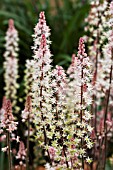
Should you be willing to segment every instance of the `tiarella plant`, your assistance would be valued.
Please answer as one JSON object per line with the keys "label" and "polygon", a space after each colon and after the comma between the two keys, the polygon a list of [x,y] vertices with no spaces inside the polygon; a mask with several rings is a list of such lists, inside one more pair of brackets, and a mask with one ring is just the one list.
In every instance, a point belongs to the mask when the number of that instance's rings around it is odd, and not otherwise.
{"label": "tiarella plant", "polygon": [[[39,21],[34,30],[35,30],[35,32],[33,36],[34,38],[34,44],[33,51],[34,49],[34,54],[33,59],[34,57],[33,75],[32,92],[32,96],[33,100],[32,101],[33,107],[33,111],[35,116],[35,120],[34,122],[36,126],[36,130],[37,136],[38,138],[42,139],[41,145],[46,145],[48,144],[47,133],[48,114],[50,113],[52,115],[50,111],[51,109],[51,105],[49,104],[50,98],[50,80],[51,62],[51,53],[49,49],[50,42],[49,40],[50,30],[46,23],[44,12],[41,12],[39,17]],[[47,150],[49,158],[49,152]]]}
{"label": "tiarella plant", "polygon": [[21,114],[22,118],[22,121],[25,122],[26,122],[27,130],[27,145],[26,160],[26,169],[28,170],[29,166],[29,152],[30,148],[29,144],[30,140],[30,136],[33,135],[32,131],[33,127],[32,129],[33,119],[32,108],[31,97],[29,96],[27,96],[25,106],[25,108],[22,112],[22,116]]}
{"label": "tiarella plant", "polygon": [[[74,136],[75,140],[78,139],[77,147],[78,149],[78,158],[81,158],[82,162],[82,167],[84,170],[84,159],[86,159],[86,162],[91,162],[91,158],[87,158],[87,148],[90,149],[92,148],[93,144],[91,140],[90,135],[93,129],[90,124],[91,118],[92,118],[92,114],[90,112],[90,108],[92,101],[91,97],[92,87],[90,83],[92,77],[91,72],[91,64],[89,60],[89,58],[85,52],[85,47],[83,38],[80,38],[79,43],[78,52],[77,57],[73,60],[75,60],[75,70],[72,78],[70,81],[72,87],[72,82],[74,88],[73,93],[76,99],[74,107],[74,114],[78,116],[73,117],[75,118],[75,125]],[[68,76],[70,77],[72,73]],[[69,89],[70,87],[70,82],[69,84]],[[68,72],[69,74],[69,70],[68,68]],[[75,146],[76,148],[76,145]]]}
{"label": "tiarella plant", "polygon": [[[90,149],[92,146],[92,142],[89,136],[90,136],[93,128],[90,126],[91,114],[88,109],[91,103],[91,91],[92,89],[90,84],[91,78],[90,70],[91,63],[90,65],[89,58],[85,52],[84,41],[81,37],[79,44],[79,49],[76,62],[76,66],[73,62],[73,67],[74,71],[73,72],[74,76],[73,84],[74,90],[72,90],[73,94],[72,95],[77,99],[73,101],[70,97],[70,103],[74,104],[73,114],[67,110],[68,106],[67,103],[66,96],[69,96],[67,89],[68,87],[66,76],[62,67],[58,66],[51,72],[51,55],[49,50],[49,46],[50,42],[48,39],[49,33],[48,34],[49,29],[46,25],[45,17],[43,12],[41,12],[39,22],[35,27],[34,42],[34,53],[33,82],[32,87],[33,105],[35,117],[35,123],[37,132],[36,136],[42,140],[41,143],[47,152],[48,157],[50,162],[53,167],[57,166],[62,169],[65,168],[76,168],[80,167],[84,168],[84,160],[85,156],[88,163],[92,162],[90,158],[86,156],[86,148]],[[75,60],[74,56],[72,60]],[[73,148],[77,148],[74,150],[73,152]],[[82,165],[80,164],[82,159]],[[79,79],[76,77],[79,76]],[[56,163],[59,162],[59,165]]]}
{"label": "tiarella plant", "polygon": [[[33,42],[34,40],[33,53],[33,59],[29,60],[26,60],[26,67],[24,80],[25,84],[25,94],[26,100],[24,109],[21,113],[21,117],[17,115],[15,120],[11,110],[17,111],[16,107],[17,99],[17,93],[18,85],[17,81],[18,75],[18,61],[17,57],[18,47],[18,34],[14,26],[13,20],[9,20],[9,27],[6,36],[6,51],[4,55],[5,60],[4,65],[5,72],[4,76],[5,80],[5,92],[6,96],[3,99],[2,107],[0,110],[0,140],[3,152],[0,156],[6,151],[8,155],[9,170],[12,170],[13,168],[23,170],[24,168],[28,170],[37,168],[37,164],[41,164],[44,165],[46,170],[83,170],[87,169],[94,170],[105,170],[106,166],[106,161],[108,157],[108,147],[113,135],[113,117],[112,113],[113,107],[113,28],[113,2],[100,0],[91,1],[91,8],[90,13],[86,20],[88,24],[85,28],[87,32],[87,39],[81,37],[79,40],[78,53],[72,55],[72,61],[67,71],[64,70],[62,66],[56,65],[53,69],[52,64],[52,55],[50,49],[51,42],[49,38],[50,34],[50,30],[46,23],[44,11],[39,13],[39,20],[34,29]],[[20,141],[20,137],[15,135],[19,133],[22,134],[22,140]],[[88,46],[85,50],[85,40]],[[34,151],[31,157],[31,150],[33,151],[34,146]],[[16,158],[13,160],[15,154]],[[24,101],[25,97],[21,100]],[[17,142],[15,147],[15,141]],[[41,163],[39,162],[41,157]],[[23,126],[24,128],[20,131]],[[20,124],[21,121],[23,125]]]}
{"label": "tiarella plant", "polygon": [[[51,94],[52,92],[51,99],[51,109],[52,116],[48,115],[49,122],[48,123],[48,130],[47,135],[49,139],[49,145],[47,146],[50,156],[51,162],[53,167],[56,166],[57,168],[57,166],[62,169],[65,168],[69,168],[69,161],[67,150],[67,145],[66,143],[67,139],[66,137],[68,133],[68,130],[66,118],[66,79],[66,75],[64,69],[60,66],[56,66],[56,68],[52,70],[52,74],[51,88]],[[58,161],[59,163],[59,164],[57,163]]]}
{"label": "tiarella plant", "polygon": [[15,169],[19,169],[18,168],[21,170],[25,167],[26,167],[26,151],[24,143],[21,141],[20,141],[19,145],[19,149],[17,155],[16,154],[16,158],[18,161],[18,165],[15,166]]}
{"label": "tiarella plant", "polygon": [[4,75],[5,87],[4,86],[5,94],[6,98],[11,100],[13,108],[15,108],[15,110],[17,113],[19,108],[16,106],[17,100],[17,90],[19,86],[17,82],[18,76],[18,58],[17,60],[18,53],[17,53],[19,49],[18,48],[18,43],[19,39],[18,37],[18,33],[14,26],[14,22],[11,18],[9,21],[9,27],[6,33],[6,38],[5,36],[6,42],[5,46],[6,50],[4,54],[5,61],[4,62],[4,67],[5,71]]}
{"label": "tiarella plant", "polygon": [[105,1],[98,0],[94,0],[96,1],[91,1],[91,8],[88,16],[85,20],[86,24],[85,30],[87,33],[86,39],[88,44],[88,50],[89,56],[90,56],[92,61],[95,63],[94,67],[96,70],[95,64],[96,66],[96,59],[97,61],[99,56],[100,57],[102,50],[101,52],[104,43],[106,39],[105,35],[104,37],[105,27],[107,27],[106,22],[105,22],[107,19],[108,7],[108,3],[109,5],[108,1],[104,0]]}
{"label": "tiarella plant", "polygon": [[[96,41],[95,52],[95,64],[93,67],[93,72],[94,72],[92,81],[93,89],[92,94],[93,102],[92,107],[91,109],[94,116],[94,121],[93,119],[92,124],[95,128],[94,127],[93,137],[95,141],[94,148],[93,146],[92,152],[92,156],[95,163],[95,160],[97,164],[96,168],[99,169],[105,169],[106,158],[107,152],[107,139],[109,140],[110,137],[112,133],[112,119],[110,105],[111,88],[112,78],[112,56],[111,52],[112,32],[112,10],[108,10],[108,4],[105,0],[102,4],[106,3],[106,9],[109,11],[103,10],[105,8],[99,8],[99,10],[103,11],[104,17],[101,14],[99,19],[100,21],[99,25],[97,25],[97,29],[99,33],[98,40],[98,44]],[[95,35],[95,31],[92,31],[92,36]],[[93,169],[93,165],[91,163],[91,169]],[[111,2],[110,8],[112,8],[112,4]],[[100,31],[100,23],[102,28]],[[101,6],[102,1],[99,6]],[[102,39],[104,40],[102,42],[101,38]],[[95,6],[91,8],[95,8]],[[105,44],[106,41],[106,46]]]}
{"label": "tiarella plant", "polygon": [[15,122],[12,112],[12,108],[11,101],[9,100],[5,100],[4,102],[5,106],[3,107],[4,111],[3,118],[2,118],[0,123],[1,125],[1,129],[0,134],[4,134],[6,139],[6,146],[3,148],[2,149],[3,152],[7,152],[8,154],[8,160],[9,166],[9,170],[12,170],[12,154],[11,143],[13,140],[17,140],[15,141],[19,142],[19,138],[18,135],[16,139],[15,136],[13,132],[16,130],[17,130],[17,126],[18,122]]}

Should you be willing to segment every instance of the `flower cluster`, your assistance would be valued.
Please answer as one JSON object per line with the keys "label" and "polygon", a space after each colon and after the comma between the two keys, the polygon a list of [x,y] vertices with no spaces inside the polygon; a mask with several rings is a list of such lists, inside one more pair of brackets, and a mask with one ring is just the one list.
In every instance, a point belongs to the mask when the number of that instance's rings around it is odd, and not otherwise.
{"label": "flower cluster", "polygon": [[108,1],[105,0],[101,2],[100,0],[95,0],[97,1],[91,1],[91,8],[88,16],[85,20],[86,24],[85,31],[86,31],[88,36],[86,36],[87,42],[88,42],[88,46],[89,56],[90,56],[92,61],[93,61],[93,64],[95,64],[93,69],[97,67],[95,67],[96,63],[96,58],[98,57],[102,57],[100,53],[101,53],[101,50],[106,39],[106,36],[104,34],[105,31],[107,26],[106,23],[106,21],[108,13]]}
{"label": "flower cluster", "polygon": [[[44,148],[52,164],[52,168],[57,166],[62,169],[71,168],[79,168],[84,166],[83,160],[81,166],[81,162],[86,156],[86,161],[89,162],[92,160],[88,157],[87,159],[87,152],[86,148],[91,149],[92,143],[90,136],[93,128],[90,125],[90,121],[92,116],[88,109],[92,102],[91,98],[91,94],[92,86],[90,85],[91,79],[91,75],[90,71],[91,69],[91,65],[89,61],[89,58],[85,52],[84,40],[80,37],[79,46],[79,50],[77,56],[73,55],[71,67],[68,69],[68,73],[69,81],[66,77],[65,72],[61,66],[56,66],[56,68],[52,70],[51,65],[51,54],[49,48],[50,41],[48,40],[49,36],[49,29],[46,25],[45,17],[43,12],[41,12],[39,22],[35,27],[34,44],[34,55],[33,78],[32,89],[33,107],[33,111],[35,115],[35,122],[36,132],[37,138],[41,140],[41,144]],[[73,105],[73,112],[70,112],[69,105]]]}
{"label": "flower cluster", "polygon": [[5,103],[5,105],[3,109],[4,109],[4,113],[3,118],[1,121],[1,125],[2,129],[10,133],[11,133],[15,130],[17,129],[17,125],[18,123],[14,121],[14,118],[12,112],[12,108],[11,101],[10,100],[6,100]]}
{"label": "flower cluster", "polygon": [[[18,49],[18,33],[14,26],[14,22],[11,18],[9,21],[9,27],[6,33],[6,45],[5,43],[6,52],[4,54],[5,59],[4,66],[5,71],[4,76],[5,84],[4,91],[5,89],[5,94],[6,98],[10,99],[12,103],[13,108],[15,106],[17,101],[16,102],[17,98],[17,90],[19,86],[17,82],[18,76],[18,59],[16,58],[18,54],[17,55]],[[15,109],[17,112],[19,108],[17,107],[15,107]]]}
{"label": "flower cluster", "polygon": [[[48,116],[48,122],[49,128],[47,132],[47,136],[49,139],[49,144],[45,146],[47,148],[50,155],[51,160],[53,165],[56,166],[57,166],[56,162],[58,161],[59,163],[59,167],[65,168],[68,167],[67,158],[66,154],[67,155],[66,151],[67,149],[65,144],[66,138],[68,131],[66,119],[66,75],[64,69],[60,66],[56,66],[56,68],[52,70],[52,74],[51,89],[51,94],[52,92],[51,99],[51,109],[52,116],[50,117],[49,113]],[[62,160],[64,160],[64,164],[62,164]],[[59,145],[59,149],[58,147]]]}
{"label": "flower cluster", "polygon": [[26,166],[26,162],[25,164],[26,160],[26,151],[24,143],[21,141],[20,140],[19,146],[19,150],[17,154],[16,159],[19,160],[19,165],[17,165],[16,164],[15,169],[19,167],[17,166]]}
{"label": "flower cluster", "polygon": [[[78,140],[76,143],[75,147],[77,148],[77,157],[82,157],[82,159],[86,157],[87,156],[86,149],[86,148],[91,149],[93,145],[91,139],[90,140],[90,135],[93,129],[90,125],[90,121],[92,117],[89,108],[92,102],[91,96],[92,88],[91,84],[90,83],[92,77],[91,70],[91,64],[89,60],[89,58],[85,52],[85,47],[83,38],[80,38],[79,43],[78,52],[77,57],[74,56],[75,65],[74,70],[73,72],[69,72],[69,68],[68,71],[68,73],[70,80],[68,84],[69,85],[69,89],[73,89],[73,91],[69,90],[68,98],[71,98],[67,100],[69,100],[73,102],[73,106],[74,106],[73,110],[73,114],[71,118],[73,120],[74,118],[75,122],[74,135],[75,136],[77,137],[73,140],[75,141]],[[80,148],[80,144],[81,142],[81,146]],[[70,66],[73,67],[73,65]],[[74,98],[75,96],[75,100]]]}
{"label": "flower cluster", "polygon": [[45,16],[44,12],[41,12],[39,16],[39,21],[35,27],[34,30],[35,32],[33,36],[34,40],[34,48],[33,46],[34,52],[37,51],[37,47],[39,47],[41,43],[42,35],[44,34],[46,38],[46,43],[49,44],[51,43],[49,39],[50,34],[50,30],[46,23]]}
{"label": "flower cluster", "polygon": [[[111,95],[112,87],[112,62],[113,64],[112,57],[112,46],[113,38],[112,21],[113,17],[112,12],[113,8],[112,7],[112,1],[109,8],[108,2],[104,1],[102,2],[104,3],[98,3],[99,7],[102,5],[107,4],[101,10],[103,14],[98,16],[99,23],[96,28],[98,32],[95,37],[98,38],[94,44],[95,44],[95,56],[93,70],[93,77],[92,82],[93,86],[92,99],[93,99],[92,110],[94,117],[92,124],[95,127],[93,136],[95,140],[95,142],[94,146],[92,150],[93,159],[96,160],[104,159],[100,162],[98,161],[98,168],[103,169],[105,168],[105,164],[107,143],[111,135],[113,130],[112,125],[112,119],[110,115],[111,115],[112,105],[110,101],[112,101],[112,93]],[[94,37],[95,35],[95,30],[93,31],[92,29],[92,37]],[[100,30],[100,26],[101,24],[101,28]],[[92,9],[94,8],[93,6]]]}
{"label": "flower cluster", "polygon": [[32,111],[31,98],[32,97],[28,96],[27,97],[25,105],[25,108],[22,112],[22,121],[24,122],[31,118],[33,118]]}
{"label": "flower cluster", "polygon": [[21,118],[22,116],[22,122],[26,122],[25,123],[27,127],[27,130],[25,132],[25,136],[28,136],[29,133],[29,136],[33,135],[33,128],[32,127],[34,119],[32,111],[32,108],[31,97],[28,95],[26,99],[25,108],[22,112]]}
{"label": "flower cluster", "polygon": [[24,82],[25,87],[25,91],[26,95],[31,95],[32,89],[31,90],[32,86],[31,88],[33,80],[33,79],[32,75],[34,62],[33,60],[28,60],[27,58],[26,62],[26,66],[24,80],[25,84]]}
{"label": "flower cluster", "polygon": [[[41,12],[39,16],[39,21],[34,30],[35,30],[35,34],[33,35],[34,39],[34,44],[33,51],[34,49],[34,54],[33,59],[34,57],[33,75],[32,92],[32,101],[34,117],[34,121],[36,129],[37,138],[41,140],[41,145],[47,145],[48,141],[47,137],[47,133],[48,115],[50,114],[49,118],[50,118],[52,114],[51,114],[50,95],[50,79],[51,65],[52,59],[51,61],[51,56],[52,56],[49,48],[50,42],[49,40],[50,30],[46,23],[44,12]],[[48,154],[49,157],[49,152],[47,152]]]}
{"label": "flower cluster", "polygon": [[18,122],[15,122],[12,112],[12,105],[10,100],[4,98],[3,103],[3,109],[2,107],[3,112],[2,119],[0,121],[0,128],[1,126],[0,134],[3,134],[4,138],[5,140],[6,138],[7,145],[4,147],[2,149],[3,152],[7,152],[8,156],[9,169],[12,169],[12,150],[11,143],[12,141],[16,141],[19,142],[19,136],[15,137],[14,131],[17,130],[17,126]]}
{"label": "flower cluster", "polygon": [[17,53],[19,49],[18,48],[18,44],[19,38],[18,37],[18,33],[14,26],[14,22],[11,18],[9,21],[9,27],[6,33],[6,38],[5,36],[6,42],[5,46],[6,48],[6,52],[4,54],[5,59],[7,60],[7,58],[13,56],[11,57],[16,57],[19,55]]}

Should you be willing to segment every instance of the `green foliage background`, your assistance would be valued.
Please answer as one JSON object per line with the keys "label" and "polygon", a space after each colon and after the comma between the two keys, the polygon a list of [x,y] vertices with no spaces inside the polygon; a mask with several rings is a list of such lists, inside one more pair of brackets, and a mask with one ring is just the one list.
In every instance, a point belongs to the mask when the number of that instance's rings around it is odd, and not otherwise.
{"label": "green foliage background", "polygon": [[51,31],[51,37],[50,37],[52,42],[51,49],[53,56],[53,64],[55,65],[57,64],[62,65],[66,68],[67,68],[71,60],[71,54],[76,51],[79,37],[83,35],[84,35],[84,19],[87,15],[89,10],[89,5],[87,0],[0,0],[0,101],[1,101],[4,94],[3,89],[4,85],[3,76],[4,69],[3,71],[3,60],[4,62],[3,54],[5,49],[4,47],[5,41],[4,39],[5,35],[8,25],[8,21],[10,18],[14,19],[16,29],[18,30],[20,39],[19,44],[20,51],[19,52],[19,73],[20,77],[19,80],[20,88],[18,93],[19,97],[23,97],[23,89],[24,91],[23,83],[23,79],[25,64],[25,60],[29,58],[29,59],[32,58],[32,52],[31,47],[33,44],[32,36],[31,36],[33,33],[33,29],[36,24],[38,20],[39,12],[43,10],[45,13],[47,21],[47,23],[50,27]]}

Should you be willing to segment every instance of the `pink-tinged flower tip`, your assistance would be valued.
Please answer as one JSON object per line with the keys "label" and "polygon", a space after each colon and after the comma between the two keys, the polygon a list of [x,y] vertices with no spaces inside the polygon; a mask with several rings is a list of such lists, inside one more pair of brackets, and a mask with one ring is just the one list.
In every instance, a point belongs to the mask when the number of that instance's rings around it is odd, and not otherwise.
{"label": "pink-tinged flower tip", "polygon": [[42,34],[42,39],[43,43],[46,43],[46,39],[45,34]]}
{"label": "pink-tinged flower tip", "polygon": [[45,15],[43,10],[42,13],[41,11],[39,15],[40,19],[45,20]]}
{"label": "pink-tinged flower tip", "polygon": [[74,65],[75,61],[75,59],[76,55],[74,54],[72,54],[72,65]]}
{"label": "pink-tinged flower tip", "polygon": [[26,155],[25,146],[23,142],[21,141],[20,140],[19,150],[18,154],[20,155],[24,155],[25,156]]}
{"label": "pink-tinged flower tip", "polygon": [[14,121],[14,118],[12,112],[12,105],[10,100],[8,100],[10,99],[6,100],[6,104],[4,116],[4,122],[6,125],[7,123],[6,122],[8,121],[6,120],[13,121]]}
{"label": "pink-tinged flower tip", "polygon": [[50,146],[52,147],[49,147],[48,152],[49,150],[50,158],[53,159],[54,159],[56,151],[54,147]]}
{"label": "pink-tinged flower tip", "polygon": [[82,56],[87,57],[87,53],[86,55],[85,50],[84,39],[81,37],[79,40],[78,54],[78,57],[81,59],[84,57]]}
{"label": "pink-tinged flower tip", "polygon": [[9,23],[8,21],[9,25],[9,27],[11,30],[14,29],[14,20],[13,19],[9,19]]}
{"label": "pink-tinged flower tip", "polygon": [[78,40],[82,43],[84,43],[84,39],[82,37]]}
{"label": "pink-tinged flower tip", "polygon": [[72,60],[71,65],[74,66],[76,65],[78,58],[78,56],[77,58],[75,54],[72,54]]}
{"label": "pink-tinged flower tip", "polygon": [[56,67],[58,74],[58,76],[62,75],[63,71],[63,68],[62,67],[57,65]]}
{"label": "pink-tinged flower tip", "polygon": [[10,100],[8,99],[6,102],[6,114],[11,115],[12,115],[12,105]]}
{"label": "pink-tinged flower tip", "polygon": [[32,108],[31,101],[31,97],[29,96],[28,95],[26,101],[25,106],[25,110],[26,112],[30,112],[31,113]]}
{"label": "pink-tinged flower tip", "polygon": [[21,159],[19,163],[19,164],[23,164],[22,160],[25,160],[26,152],[25,146],[23,142],[21,141],[20,140],[19,149],[19,150],[16,157],[17,159]]}

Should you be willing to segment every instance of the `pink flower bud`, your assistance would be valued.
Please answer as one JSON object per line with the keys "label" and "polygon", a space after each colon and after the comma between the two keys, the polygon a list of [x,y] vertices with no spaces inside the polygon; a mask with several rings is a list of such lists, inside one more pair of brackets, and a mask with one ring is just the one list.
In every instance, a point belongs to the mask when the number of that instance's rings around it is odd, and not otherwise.
{"label": "pink flower bud", "polygon": [[56,150],[53,148],[55,147],[50,146],[52,147],[49,147],[48,152],[49,150],[50,157],[53,161],[55,156]]}

